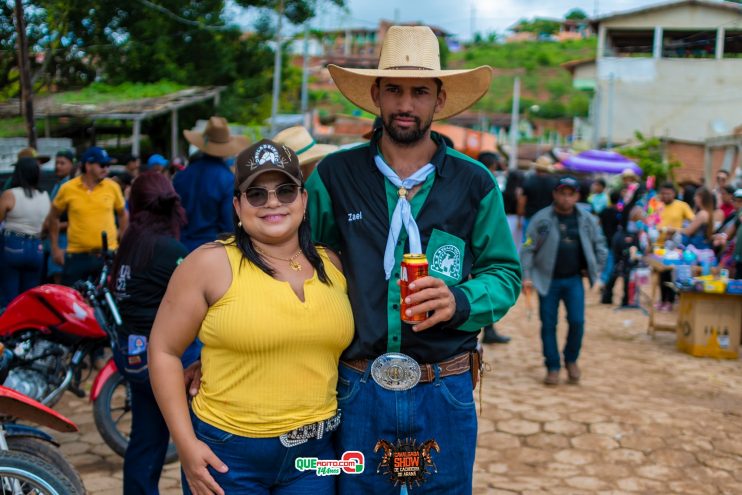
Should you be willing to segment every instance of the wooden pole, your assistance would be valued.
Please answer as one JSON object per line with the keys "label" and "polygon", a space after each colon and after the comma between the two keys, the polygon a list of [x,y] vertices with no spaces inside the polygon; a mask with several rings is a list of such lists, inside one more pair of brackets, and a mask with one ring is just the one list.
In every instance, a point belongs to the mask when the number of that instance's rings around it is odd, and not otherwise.
{"label": "wooden pole", "polygon": [[37,137],[34,119],[33,104],[33,97],[30,73],[30,69],[25,21],[22,0],[15,0],[15,9],[17,40],[18,58],[18,63],[20,75],[21,89],[22,111],[26,121],[28,144],[30,147],[37,148]]}

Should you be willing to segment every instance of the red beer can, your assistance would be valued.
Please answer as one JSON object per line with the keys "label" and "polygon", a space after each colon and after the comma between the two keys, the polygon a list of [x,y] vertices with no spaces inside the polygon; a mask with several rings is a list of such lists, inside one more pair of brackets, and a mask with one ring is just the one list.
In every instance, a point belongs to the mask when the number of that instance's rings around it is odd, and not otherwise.
{"label": "red beer can", "polygon": [[406,323],[414,325],[427,319],[428,315],[424,313],[411,316],[406,316],[406,310],[410,307],[405,302],[406,297],[410,295],[414,292],[409,289],[409,284],[421,278],[428,276],[428,271],[429,265],[425,254],[404,254],[401,266],[400,278],[401,282],[401,294],[400,308],[401,320]]}

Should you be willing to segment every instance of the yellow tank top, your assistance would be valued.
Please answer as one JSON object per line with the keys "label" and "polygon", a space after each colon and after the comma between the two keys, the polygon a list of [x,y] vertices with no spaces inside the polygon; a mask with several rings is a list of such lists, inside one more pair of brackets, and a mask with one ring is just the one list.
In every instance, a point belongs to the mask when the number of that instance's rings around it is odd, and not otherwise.
{"label": "yellow tank top", "polygon": [[322,283],[315,274],[304,283],[305,302],[301,302],[288,282],[276,280],[243,259],[241,251],[235,245],[225,245],[232,271],[232,284],[224,295],[209,308],[198,335],[204,346],[202,352],[202,386],[192,404],[194,413],[205,422],[234,434],[250,437],[275,437],[300,426],[333,417],[337,409],[336,390],[339,356],[352,340],[354,324],[345,277],[331,262],[322,248],[318,248],[332,286]]}

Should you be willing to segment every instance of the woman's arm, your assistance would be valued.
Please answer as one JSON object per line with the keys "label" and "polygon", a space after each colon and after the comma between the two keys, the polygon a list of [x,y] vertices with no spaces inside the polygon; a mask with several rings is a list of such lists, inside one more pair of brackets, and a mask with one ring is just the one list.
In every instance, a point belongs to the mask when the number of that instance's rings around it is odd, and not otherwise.
{"label": "woman's arm", "polygon": [[4,220],[8,212],[14,208],[15,204],[15,197],[10,190],[7,190],[0,195],[0,223]]}
{"label": "woman's arm", "polygon": [[[221,472],[227,472],[227,466],[204,444],[197,439],[192,428],[183,380],[183,370],[180,358],[190,343],[194,341],[210,305],[221,297],[231,284],[231,271],[224,247],[203,246],[188,256],[174,272],[160,306],[152,329],[149,348],[149,360],[150,378],[155,396],[175,443],[190,487],[194,494],[224,494],[208,471],[207,464]],[[203,273],[210,273],[210,277],[204,277]]]}
{"label": "woman's arm", "polygon": [[692,221],[688,226],[684,228],[679,230],[682,234],[688,236],[692,236],[705,222],[709,221],[707,211],[702,210],[697,213]]}

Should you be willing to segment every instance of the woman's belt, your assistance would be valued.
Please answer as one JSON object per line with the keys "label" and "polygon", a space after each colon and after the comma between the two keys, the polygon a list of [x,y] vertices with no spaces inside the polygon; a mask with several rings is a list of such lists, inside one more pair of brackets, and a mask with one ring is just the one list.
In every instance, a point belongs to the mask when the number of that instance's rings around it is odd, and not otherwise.
{"label": "woman's belt", "polygon": [[40,234],[35,234],[37,235],[32,234],[22,233],[9,230],[5,229],[2,234],[6,236],[11,235],[16,236],[24,239],[39,240],[40,240],[41,236]]}
{"label": "woman's belt", "polygon": [[279,440],[284,447],[290,448],[307,442],[312,439],[322,439],[325,433],[331,432],[335,430],[339,427],[341,418],[341,412],[339,409],[334,416],[325,420],[302,426],[279,436]]}

